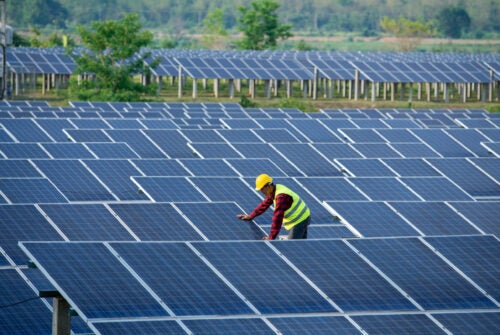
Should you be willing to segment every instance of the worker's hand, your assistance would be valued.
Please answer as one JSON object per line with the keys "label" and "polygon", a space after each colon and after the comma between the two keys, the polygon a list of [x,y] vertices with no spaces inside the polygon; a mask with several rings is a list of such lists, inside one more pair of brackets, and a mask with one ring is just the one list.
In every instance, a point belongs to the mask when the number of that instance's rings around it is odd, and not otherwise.
{"label": "worker's hand", "polygon": [[261,239],[264,240],[273,240],[269,237],[271,236],[265,236]]}
{"label": "worker's hand", "polygon": [[242,220],[251,220],[251,217],[249,215],[243,214],[238,214],[237,217],[238,218]]}

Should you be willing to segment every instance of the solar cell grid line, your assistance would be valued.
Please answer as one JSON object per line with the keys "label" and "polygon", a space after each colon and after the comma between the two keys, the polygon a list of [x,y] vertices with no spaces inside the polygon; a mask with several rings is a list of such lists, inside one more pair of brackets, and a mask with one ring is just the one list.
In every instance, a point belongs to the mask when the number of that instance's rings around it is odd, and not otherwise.
{"label": "solar cell grid line", "polygon": [[238,176],[243,177],[255,177],[256,171],[265,170],[268,175],[279,177],[284,177],[288,175],[277,165],[271,160],[267,158],[232,158],[223,160],[233,169],[237,172]]}
{"label": "solar cell grid line", "polygon": [[17,265],[26,265],[28,261],[28,257],[18,248],[18,241],[27,240],[39,241],[44,240],[59,241],[63,240],[62,236],[54,229],[42,214],[38,211],[36,207],[32,205],[20,204],[22,205],[0,205],[0,226],[2,233],[0,236],[0,245],[8,257]]}
{"label": "solar cell grid line", "polygon": [[355,178],[348,178],[348,180],[361,190],[370,200],[377,201],[417,201],[422,200],[421,196],[404,184],[396,177],[357,177]]}
{"label": "solar cell grid line", "polygon": [[489,335],[495,335],[498,331],[498,325],[500,321],[500,312],[473,312],[471,313],[433,313],[432,315],[444,325],[447,329],[455,334],[474,335],[474,334]]}
{"label": "solar cell grid line", "polygon": [[243,158],[243,155],[236,150],[233,145],[226,143],[187,143],[187,145],[191,150],[192,154],[191,157],[195,157],[204,159],[215,158]]}
{"label": "solar cell grid line", "polygon": [[61,192],[69,201],[98,201],[117,200],[111,193],[107,187],[90,171],[78,160],[59,159],[61,160],[35,160],[33,162],[37,167]]}
{"label": "solar cell grid line", "polygon": [[0,178],[0,198],[1,203],[20,203],[29,204],[38,203],[69,202],[68,198],[50,181],[46,178]]}
{"label": "solar cell grid line", "polygon": [[[268,243],[243,241],[244,242],[223,242],[209,243],[191,242],[190,244],[199,252],[261,313],[265,314],[286,313],[299,313],[332,312],[337,311],[327,300],[286,263],[283,259],[267,246]],[[288,283],[273,290],[269,289],[283,282]],[[302,292],[298,296],[296,292]]]}
{"label": "solar cell grid line", "polygon": [[353,177],[391,177],[399,175],[396,172],[386,165],[379,159],[370,159],[365,158],[361,159],[334,159],[335,164],[341,167],[341,171]]}
{"label": "solar cell grid line", "polygon": [[256,223],[252,221],[242,224],[236,222],[235,213],[244,212],[235,202],[190,202],[188,203],[173,203],[173,206],[177,208],[203,235],[207,239],[212,241],[223,240],[261,240],[266,234]]}
{"label": "solar cell grid line", "polygon": [[178,130],[143,130],[142,132],[164,152],[171,158],[193,158],[193,152],[191,148],[187,145],[188,141]]}
{"label": "solar cell grid line", "polygon": [[123,129],[144,129],[145,127],[139,120],[129,119],[108,119],[107,122],[113,130],[114,129],[118,130]]}
{"label": "solar cell grid line", "polygon": [[262,126],[253,119],[251,118],[239,118],[229,119],[225,118],[227,119],[221,119],[221,123],[226,127],[229,129],[245,129],[258,128],[262,128]]}
{"label": "solar cell grid line", "polygon": [[425,310],[446,309],[465,309],[496,308],[495,304],[472,285],[436,254],[417,238],[396,238],[392,239],[352,239],[347,242],[366,257],[381,271],[412,298]]}
{"label": "solar cell grid line", "polygon": [[433,318],[423,314],[389,314],[385,315],[355,315],[351,318],[360,325],[359,326],[370,334],[379,335],[419,334],[440,335],[449,333],[442,329],[441,325],[434,322]]}
{"label": "solar cell grid line", "polygon": [[92,242],[51,243],[42,242],[25,242],[20,244],[25,252],[35,263],[62,295],[86,322],[94,318],[135,317],[170,316],[167,311],[120,261],[103,243]]}
{"label": "solar cell grid line", "polygon": [[385,142],[396,143],[423,143],[406,129],[376,129],[375,132],[383,138]]}
{"label": "solar cell grid line", "polygon": [[470,150],[478,157],[489,157],[490,155],[481,144],[483,142],[488,142],[487,138],[474,129],[448,129],[444,131]]}
{"label": "solar cell grid line", "polygon": [[357,202],[324,201],[327,207],[335,217],[337,217],[359,237],[384,237],[407,236],[421,236],[422,232],[410,222],[394,211],[384,202],[355,201]]}
{"label": "solar cell grid line", "polygon": [[128,144],[141,158],[146,159],[150,159],[167,158],[168,156],[158,145],[141,130],[105,130],[106,134],[114,140],[112,141],[120,142],[124,142]]}
{"label": "solar cell grid line", "polygon": [[474,286],[485,294],[499,307],[500,293],[500,272],[498,256],[500,252],[500,241],[493,236],[477,236],[467,236],[439,238],[433,237],[427,237],[423,240],[431,248],[435,249],[437,253],[447,261],[466,277]]}
{"label": "solar cell grid line", "polygon": [[298,138],[287,129],[281,128],[272,129],[271,127],[267,129],[252,129],[252,132],[256,134],[264,143],[305,143]]}
{"label": "solar cell grid line", "polygon": [[[275,143],[270,145],[285,157],[305,175],[310,177],[317,176],[340,176],[342,175],[337,166],[336,166],[319,152],[315,150],[312,146],[306,143],[299,143],[295,144],[289,143]],[[296,155],[300,152],[300,156]]]}
{"label": "solar cell grid line", "polygon": [[54,223],[69,240],[76,241],[116,240],[131,241],[135,240],[132,236],[120,223],[111,212],[106,209],[102,204],[40,204],[39,208],[47,219]]}
{"label": "solar cell grid line", "polygon": [[444,202],[434,202],[427,201],[423,202],[392,202],[388,204],[395,212],[404,217],[422,232],[425,236],[440,235],[470,235],[482,233],[471,223]]}
{"label": "solar cell grid line", "polygon": [[[319,240],[315,241],[289,241],[292,243],[272,243],[275,248],[335,303],[343,312],[366,311],[417,310],[416,306],[393,287],[362,259],[356,256],[355,252],[341,240]],[[295,251],[299,249],[305,251],[299,255]],[[339,287],[338,282],[344,283]]]}
{"label": "solar cell grid line", "polygon": [[500,142],[484,142],[480,144],[484,147],[485,147],[489,154],[493,155],[495,157],[500,157]]}
{"label": "solar cell grid line", "polygon": [[4,158],[13,159],[23,159],[52,158],[48,152],[40,145],[37,143],[0,143],[0,152]]}
{"label": "solar cell grid line", "polygon": [[429,159],[426,161],[473,197],[500,197],[500,184],[492,178],[481,171],[468,161],[466,159]]}
{"label": "solar cell grid line", "polygon": [[442,176],[438,171],[428,164],[425,160],[417,158],[397,158],[393,159],[389,158],[381,159],[382,162],[392,170],[399,176],[404,176],[435,177]]}
{"label": "solar cell grid line", "polygon": [[250,129],[218,129],[220,130],[215,130],[218,134],[224,138],[226,142],[231,143],[264,143],[264,141],[259,137]]}
{"label": "solar cell grid line", "polygon": [[224,143],[225,141],[216,131],[212,130],[180,130],[180,132],[189,142],[194,143]]}
{"label": "solar cell grid line", "polygon": [[127,143],[121,142],[115,142],[111,143],[88,143],[84,145],[94,154],[96,158],[103,159],[129,159],[140,158],[140,156],[135,152],[131,148]]}
{"label": "solar cell grid line", "polygon": [[480,170],[485,174],[493,178],[494,178],[497,183],[500,183],[500,159],[496,158],[470,158],[472,159],[468,159],[474,166]]}
{"label": "solar cell grid line", "polygon": [[357,151],[346,143],[312,143],[311,145],[314,149],[318,151],[324,156],[328,159],[333,161],[336,158],[342,159],[347,158],[362,158],[363,156]]}
{"label": "solar cell grid line", "polygon": [[[364,129],[381,129],[390,128],[384,123],[383,123],[381,119],[352,119],[352,123],[353,121],[359,128]],[[365,113],[367,112],[362,111]]]}
{"label": "solar cell grid line", "polygon": [[[305,142],[308,140],[302,134],[285,119],[255,119],[262,127],[268,131],[258,129],[254,131],[263,137],[264,137],[264,134],[268,132],[272,135],[272,133],[277,132],[284,131],[282,129],[286,129],[290,133],[292,138],[297,140],[301,142]],[[272,141],[272,138],[264,138],[264,140],[268,141]],[[285,136],[287,135],[282,135]]]}
{"label": "solar cell grid line", "polygon": [[295,119],[287,121],[293,126],[310,142],[320,142],[339,143],[344,142],[336,134],[322,124],[315,120],[297,120]]}
{"label": "solar cell grid line", "polygon": [[[156,202],[187,201],[205,201],[209,200],[206,195],[201,192],[187,177],[163,177],[159,176],[155,177],[151,177],[131,176],[131,180],[138,186],[139,190],[138,192],[144,193],[151,201]],[[178,191],[182,189],[182,193]]]}
{"label": "solar cell grid line", "polygon": [[25,178],[39,177],[43,177],[35,168],[30,162],[29,160],[19,159],[0,159],[0,178],[20,178],[27,177]]}
{"label": "solar cell grid line", "polygon": [[76,129],[88,129],[86,130],[95,129],[109,129],[109,124],[106,123],[104,119],[99,118],[91,119],[93,118],[88,118],[86,119],[71,119],[70,122],[75,125]]}
{"label": "solar cell grid line", "polygon": [[57,142],[67,142],[68,140],[67,135],[63,131],[63,129],[68,128],[75,128],[67,119],[38,119],[34,121]]}
{"label": "solar cell grid line", "polygon": [[135,184],[130,179],[131,176],[140,176],[141,174],[129,161],[118,159],[100,159],[98,160],[83,160],[82,163],[103,182],[116,198],[124,201],[143,200],[148,200],[146,195],[139,193]]}
{"label": "solar cell grid line", "polygon": [[50,333],[52,328],[51,321],[52,313],[37,296],[30,286],[25,282],[15,269],[5,269],[0,271],[0,292],[2,292],[0,299],[0,306],[16,306],[5,310],[0,313],[0,323],[2,326],[2,331],[6,334],[32,334],[36,333],[41,334],[46,334]]}
{"label": "solar cell grid line", "polygon": [[97,158],[84,144],[80,143],[39,143],[45,151],[49,152],[51,158],[60,159],[84,159]]}
{"label": "solar cell grid line", "polygon": [[119,221],[128,229],[137,241],[178,241],[201,240],[205,239],[200,230],[196,227],[192,225],[173,207],[171,203],[153,203],[122,202],[118,203],[112,203],[108,206],[110,211],[114,213]]}
{"label": "solar cell grid line", "polygon": [[230,318],[232,319],[211,319],[185,320],[184,322],[189,330],[196,334],[204,335],[213,334],[243,335],[262,334],[262,335],[269,334],[276,334],[276,332],[267,324],[265,319],[259,318],[254,318],[236,319]]}

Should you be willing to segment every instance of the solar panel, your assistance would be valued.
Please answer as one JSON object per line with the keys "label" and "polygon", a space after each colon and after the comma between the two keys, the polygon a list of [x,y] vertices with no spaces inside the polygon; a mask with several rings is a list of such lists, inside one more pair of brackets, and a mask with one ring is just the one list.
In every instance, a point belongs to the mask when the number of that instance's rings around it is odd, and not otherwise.
{"label": "solar panel", "polygon": [[446,328],[454,333],[468,335],[480,334],[489,335],[493,335],[497,333],[500,320],[500,313],[496,312],[494,313],[481,312],[477,313],[454,313],[432,314],[436,319],[443,324]]}
{"label": "solar panel", "polygon": [[429,249],[420,241],[414,238],[405,239],[362,239],[348,240],[352,245],[363,254],[421,306],[426,309],[459,309],[482,308],[494,308],[496,305]]}
{"label": "solar panel", "polygon": [[41,146],[36,143],[0,143],[0,152],[5,158],[12,159],[29,159],[46,158],[50,158],[46,151]]}
{"label": "solar panel", "polygon": [[128,159],[139,158],[139,155],[132,150],[127,143],[89,143],[86,145],[99,159]]}
{"label": "solar panel", "polygon": [[492,202],[483,201],[479,202],[454,202],[449,204],[460,213],[470,220],[480,229],[485,233],[489,234],[490,233],[495,235],[500,236],[500,218],[497,214],[500,209],[500,202]]}
{"label": "solar panel", "polygon": [[328,158],[326,159],[332,160],[336,158],[361,158],[362,156],[360,153],[347,144],[340,144],[333,143],[335,144],[327,143],[314,143],[310,145],[320,152],[324,156]]}
{"label": "solar panel", "polygon": [[479,133],[476,129],[449,129],[445,131],[459,142],[466,147],[476,155],[480,157],[486,157],[490,156],[490,155],[481,144],[481,142],[488,142],[487,138]]}
{"label": "solar panel", "polygon": [[153,296],[150,291],[139,282],[136,278],[103,243],[47,243],[25,242],[23,246],[40,269],[46,274],[57,289],[75,308],[84,321],[93,318],[168,316],[169,314]]}
{"label": "solar panel", "polygon": [[318,225],[314,224],[310,224],[308,230],[308,239],[326,239],[339,238],[343,238],[356,237],[345,225],[337,224],[339,225],[320,224]]}
{"label": "solar panel", "polygon": [[130,177],[139,187],[139,192],[143,192],[152,200],[159,202],[166,201],[164,202],[173,201],[207,201],[206,197],[192,184],[185,178],[173,177]]}
{"label": "solar panel", "polygon": [[192,156],[196,156],[202,158],[242,158],[242,155],[238,152],[230,145],[226,143],[189,143],[187,147],[191,148]]}
{"label": "solar panel", "polygon": [[257,318],[249,318],[247,319],[217,319],[195,320],[188,320],[184,321],[189,330],[196,334],[204,335],[217,334],[240,335],[267,334],[271,335],[276,333],[261,319]]}
{"label": "solar panel", "polygon": [[453,209],[442,202],[392,202],[390,204],[397,212],[408,220],[425,235],[460,235],[479,234],[478,230],[461,216]]}
{"label": "solar panel", "polygon": [[80,241],[111,240],[134,240],[132,236],[120,223],[111,212],[106,209],[102,204],[43,204],[39,206],[52,222],[63,232],[65,236],[71,240]]}
{"label": "solar panel", "polygon": [[53,139],[45,132],[31,119],[2,119],[1,123],[3,126],[17,141],[22,142],[53,142]]}
{"label": "solar panel", "polygon": [[475,165],[475,166],[488,175],[494,178],[498,184],[500,181],[500,159],[496,158],[473,158],[469,160]]}
{"label": "solar panel", "polygon": [[366,158],[399,158],[404,157],[400,153],[393,149],[389,144],[385,143],[365,143],[359,144],[360,143],[355,143],[350,145],[359,152]]}
{"label": "solar panel", "polygon": [[234,169],[240,176],[247,177],[251,177],[255,176],[258,171],[265,170],[268,175],[284,177],[286,173],[269,159],[251,158],[238,158],[236,159],[225,159],[226,163]]}
{"label": "solar panel", "polygon": [[445,333],[438,324],[437,324],[427,316],[423,314],[391,314],[387,315],[365,315],[353,316],[353,320],[360,325],[360,327],[370,334],[383,335],[416,334],[431,334],[441,335]]}
{"label": "solar panel", "polygon": [[69,129],[74,128],[74,124],[70,123],[68,119],[36,119],[36,123],[57,142],[68,142],[68,137],[63,131],[63,129]]}
{"label": "solar panel", "polygon": [[266,234],[252,221],[240,221],[235,216],[243,211],[235,203],[229,202],[214,202],[210,203],[206,202],[193,203],[175,203],[175,206],[202,232],[204,236],[210,240],[260,240]]}
{"label": "solar panel", "polygon": [[[416,307],[370,266],[360,258],[355,256],[355,252],[348,247],[343,241],[338,240],[309,241],[307,244],[302,241],[291,241],[287,243],[277,243],[273,245],[302,272],[344,312],[350,311],[405,310],[416,310]],[[336,283],[343,282],[341,287]],[[297,250],[302,250],[298,254]]]}
{"label": "solar panel", "polygon": [[27,160],[0,159],[0,178],[8,178],[37,177],[41,177],[40,173],[36,170],[32,164]]}
{"label": "solar panel", "polygon": [[299,120],[295,119],[288,122],[295,127],[311,142],[322,142],[337,143],[341,143],[342,141],[338,136],[316,120]]}
{"label": "solar panel", "polygon": [[444,157],[469,157],[474,156],[473,152],[472,152],[452,139],[451,137],[441,130],[412,129],[411,132],[413,133],[437,152]]}
{"label": "solar panel", "polygon": [[124,142],[128,144],[141,158],[166,158],[167,156],[155,143],[140,130],[106,130],[106,133],[114,140],[120,142]]}
{"label": "solar panel", "polygon": [[132,160],[133,165],[143,173],[148,176],[189,176],[192,174],[188,171],[187,171],[179,161],[174,159],[141,159],[137,160]]}
{"label": "solar panel", "polygon": [[350,142],[355,143],[386,143],[387,141],[383,138],[373,129],[339,129],[339,132],[344,136],[342,137],[346,139]]}
{"label": "solar panel", "polygon": [[[68,202],[68,200],[47,178],[0,178],[0,191],[10,203],[24,203],[28,204],[41,203],[55,203],[59,202],[61,203]],[[0,201],[4,200],[2,197]]]}
{"label": "solar panel", "polygon": [[411,190],[400,182],[398,179],[389,177],[358,177],[356,178],[349,178],[349,180],[363,192],[370,200],[379,201],[417,201],[421,199]]}
{"label": "solar panel", "polygon": [[185,218],[169,203],[126,203],[122,202],[108,205],[117,216],[133,233],[140,241],[177,241],[200,240],[203,239],[198,230],[187,222]]}
{"label": "solar panel", "polygon": [[400,153],[402,157],[409,158],[419,158],[436,157],[440,157],[440,154],[426,144],[416,143],[390,143],[390,147],[395,149],[396,151]]}
{"label": "solar panel", "polygon": [[380,202],[331,202],[330,200],[327,204],[335,215],[340,218],[343,223],[353,228],[363,236],[369,237],[376,236],[418,236],[421,234],[406,221],[384,203]]}
{"label": "solar panel", "polygon": [[468,236],[458,237],[457,236],[438,238],[428,237],[424,239],[433,246],[441,254],[453,263],[461,271],[497,301],[500,299],[500,271],[498,254],[500,254],[500,242],[494,236]]}
{"label": "solar panel", "polygon": [[444,177],[404,177],[399,180],[409,187],[420,196],[423,200],[430,201],[463,201],[472,200],[472,197],[448,179]]}
{"label": "solar panel", "polygon": [[[211,264],[227,278],[238,291],[254,306],[262,313],[295,313],[330,312],[335,311],[334,307],[315,290],[263,242],[235,242],[205,243],[193,242],[193,246],[204,255]],[[277,289],[276,285],[280,283],[287,283]]]}
{"label": "solar panel", "polygon": [[77,160],[38,160],[34,163],[70,201],[115,200],[112,194]]}
{"label": "solar panel", "polygon": [[388,177],[392,176],[396,176],[396,173],[380,160],[376,159],[336,159],[335,162],[338,165],[342,167],[342,172],[346,173],[351,176],[364,177],[373,177],[378,176],[382,177],[384,176]]}
{"label": "solar panel", "polygon": [[441,176],[441,174],[437,171],[425,161],[421,159],[404,158],[406,159],[383,159],[383,162],[388,166],[400,176],[409,176],[432,177]]}
{"label": "solar panel", "polygon": [[321,201],[329,200],[332,201],[362,201],[368,199],[345,178],[317,177],[308,177],[306,178],[297,178],[297,181],[307,189],[316,197]]}

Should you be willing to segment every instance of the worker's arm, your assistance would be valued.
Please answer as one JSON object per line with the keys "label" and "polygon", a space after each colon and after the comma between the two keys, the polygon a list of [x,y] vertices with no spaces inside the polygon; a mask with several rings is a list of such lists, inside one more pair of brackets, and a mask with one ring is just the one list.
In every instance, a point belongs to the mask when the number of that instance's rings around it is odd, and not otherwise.
{"label": "worker's arm", "polygon": [[290,196],[285,194],[281,194],[276,197],[276,207],[275,207],[270,230],[269,235],[263,239],[270,240],[275,240],[278,235],[281,229],[283,221],[284,213],[286,210],[290,208],[293,202],[293,198]]}
{"label": "worker's arm", "polygon": [[270,207],[273,202],[273,196],[269,195],[254,209],[250,215],[243,214],[239,214],[236,216],[240,219],[245,220],[252,220],[263,213]]}

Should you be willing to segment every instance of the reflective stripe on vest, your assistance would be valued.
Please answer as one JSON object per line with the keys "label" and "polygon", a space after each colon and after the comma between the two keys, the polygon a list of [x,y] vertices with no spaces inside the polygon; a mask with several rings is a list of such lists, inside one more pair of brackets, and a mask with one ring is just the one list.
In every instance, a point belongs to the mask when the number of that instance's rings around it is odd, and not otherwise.
{"label": "reflective stripe on vest", "polygon": [[291,207],[285,211],[283,220],[283,224],[286,230],[290,230],[294,226],[306,219],[310,215],[310,211],[308,207],[302,199],[294,192],[285,186],[280,184],[276,184],[276,187],[274,201],[274,207],[276,207],[276,197],[280,194],[286,194],[292,197],[293,202]]}

